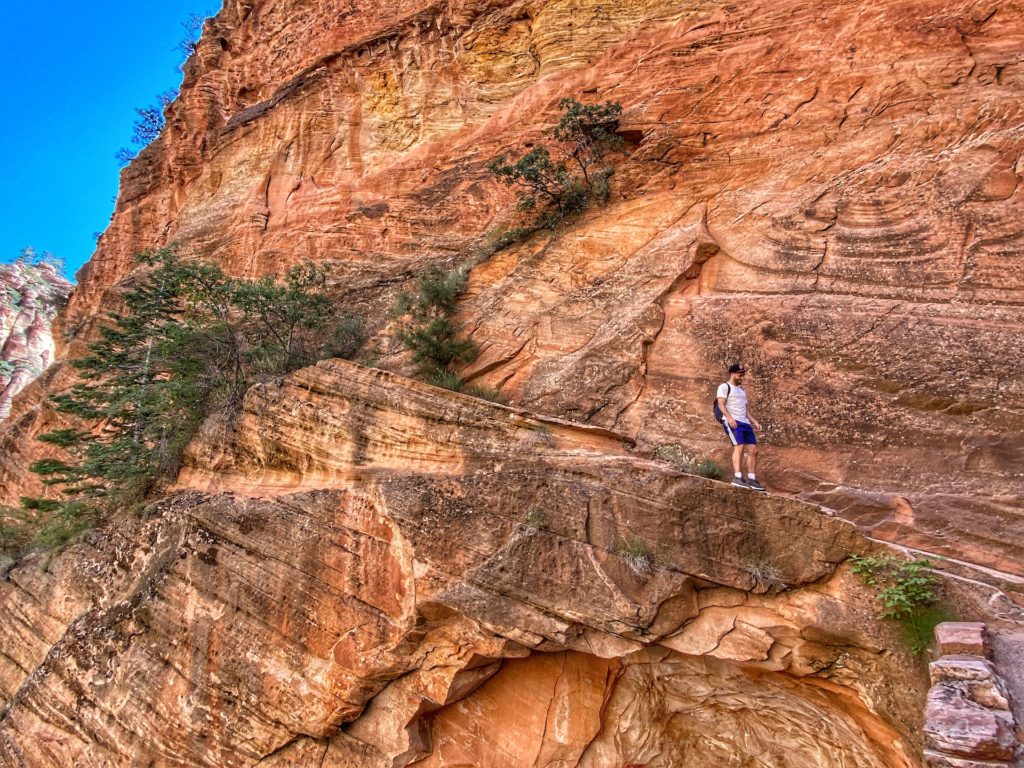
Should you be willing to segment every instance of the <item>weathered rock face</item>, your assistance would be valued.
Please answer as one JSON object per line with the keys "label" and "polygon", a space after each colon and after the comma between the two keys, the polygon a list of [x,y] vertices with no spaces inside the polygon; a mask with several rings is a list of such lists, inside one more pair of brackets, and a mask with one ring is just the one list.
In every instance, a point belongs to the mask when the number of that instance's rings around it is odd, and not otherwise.
{"label": "weathered rock face", "polygon": [[[110,288],[131,270],[133,251],[174,240],[245,275],[278,270],[303,257],[334,262],[353,295],[377,295],[428,261],[469,259],[487,228],[510,220],[509,195],[488,179],[482,164],[496,153],[540,136],[562,95],[621,102],[630,151],[618,161],[611,202],[546,242],[541,238],[512,248],[474,270],[464,315],[485,352],[470,372],[505,389],[528,408],[624,431],[649,448],[668,442],[723,459],[723,443],[706,407],[724,364],[741,357],[753,370],[748,387],[766,430],[763,473],[772,489],[828,505],[879,537],[1022,574],[1022,376],[1020,185],[1024,16],[1020,3],[979,0],[853,3],[596,2],[574,0],[357,3],[343,13],[321,2],[228,2],[204,35],[162,137],[125,170],[115,218],[86,268],[64,321],[71,333],[86,326]],[[33,480],[4,466],[4,499],[15,499]],[[42,416],[25,404],[12,419],[30,434]]]}
{"label": "weathered rock face", "polygon": [[21,259],[0,266],[0,421],[10,414],[12,400],[53,361],[55,344],[52,336],[51,325],[59,307],[64,303],[72,287],[59,273],[53,264],[46,262],[35,263],[30,259]]}
{"label": "weathered rock face", "polygon": [[[1021,574],[1024,557],[1021,272],[1020,188],[1024,11],[1019,2],[712,2],[551,0],[357,3],[343,10],[319,0],[232,0],[208,26],[161,138],[125,170],[117,211],[60,322],[78,345],[141,248],[175,241],[246,276],[280,270],[304,257],[333,263],[351,301],[379,311],[399,284],[428,263],[475,263],[461,313],[483,353],[465,374],[503,389],[538,418],[336,362],[252,390],[237,422],[211,425],[190,451],[178,493],[122,527],[95,535],[49,565],[24,561],[0,585],[7,621],[0,626],[0,761],[30,765],[533,766],[679,765],[896,766],[917,764],[924,686],[840,561],[870,545],[851,528],[794,499],[767,498],[677,473],[640,455],[667,442],[717,457],[723,442],[707,411],[720,370],[739,357],[749,364],[754,411],[766,425],[763,475],[774,490],[829,505],[877,536]],[[479,262],[487,229],[512,223],[511,197],[483,171],[489,157],[542,135],[563,95],[621,102],[628,152],[617,159],[611,201],[553,235],[538,235]],[[30,491],[31,437],[55,422],[44,395],[68,384],[68,370],[55,367],[18,397],[0,440],[0,502]]]}
{"label": "weathered rock face", "polygon": [[7,622],[0,626],[0,693],[9,703],[0,725],[0,761],[13,765],[206,765],[453,766],[733,765],[737,755],[778,766],[915,766],[925,680],[893,645],[889,630],[874,619],[874,598],[837,563],[870,547],[851,525],[822,515],[809,506],[689,476],[632,456],[612,434],[548,420],[335,360],[248,393],[243,417],[231,428],[212,424],[191,453],[182,489],[145,514],[76,546],[45,569],[31,559],[15,568],[0,587]]}
{"label": "weathered rock face", "polygon": [[936,642],[939,658],[929,665],[931,683],[925,713],[925,762],[931,768],[964,765],[1008,766],[1016,761],[1019,745],[1009,695],[1004,681],[990,660],[991,652],[986,625],[979,623],[946,623],[936,626]]}

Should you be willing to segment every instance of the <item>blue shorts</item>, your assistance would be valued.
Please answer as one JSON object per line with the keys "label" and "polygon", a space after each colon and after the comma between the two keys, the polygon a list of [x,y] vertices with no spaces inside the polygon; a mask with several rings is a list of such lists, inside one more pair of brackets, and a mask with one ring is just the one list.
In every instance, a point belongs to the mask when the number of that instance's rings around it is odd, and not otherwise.
{"label": "blue shorts", "polygon": [[743,422],[737,420],[735,429],[729,426],[728,421],[723,418],[722,422],[725,433],[733,445],[756,445],[757,441],[754,431],[750,424]]}

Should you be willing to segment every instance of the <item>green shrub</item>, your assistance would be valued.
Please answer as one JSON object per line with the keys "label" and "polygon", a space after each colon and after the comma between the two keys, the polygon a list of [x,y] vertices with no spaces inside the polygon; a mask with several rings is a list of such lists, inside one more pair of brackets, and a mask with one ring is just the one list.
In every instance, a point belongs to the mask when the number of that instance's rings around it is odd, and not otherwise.
{"label": "green shrub", "polygon": [[902,638],[911,652],[916,655],[922,655],[930,649],[934,641],[934,631],[936,626],[942,622],[954,620],[955,616],[944,606],[938,605],[920,606],[905,614],[898,619]]}
{"label": "green shrub", "polygon": [[526,526],[536,529],[540,529],[546,527],[546,517],[544,511],[538,507],[532,507],[526,514],[524,520]]}
{"label": "green shrub", "polygon": [[461,376],[456,372],[446,369],[438,369],[428,376],[427,382],[435,386],[457,392],[462,392],[464,385]]}
{"label": "green shrub", "polygon": [[604,163],[606,155],[621,148],[624,141],[615,132],[622,109],[620,105],[610,102],[598,105],[586,105],[572,98],[564,98],[558,103],[562,114],[557,125],[547,132],[548,144],[534,147],[517,159],[511,161],[504,153],[488,162],[487,168],[499,181],[518,190],[518,211],[528,215],[528,224],[518,230],[532,232],[539,228],[554,229],[565,219],[583,212],[593,202],[606,203],[610,193],[610,179],[615,170]]}
{"label": "green shrub", "polygon": [[403,344],[413,352],[413,359],[422,373],[430,375],[453,364],[471,362],[478,352],[475,343],[464,336],[461,327],[446,316],[439,316],[402,330],[399,337]]}
{"label": "green shrub", "polygon": [[470,362],[477,354],[476,345],[463,335],[462,329],[452,318],[458,297],[466,288],[466,272],[460,269],[445,271],[432,266],[418,283],[418,290],[414,295],[400,294],[396,304],[396,314],[406,320],[398,329],[397,337],[412,354],[421,376],[428,378],[456,363]]}
{"label": "green shrub", "polygon": [[501,404],[507,404],[508,400],[499,390],[475,384],[466,384],[458,373],[445,368],[440,368],[435,370],[427,376],[426,381],[432,385],[478,398]]}
{"label": "green shrub", "polygon": [[182,452],[204,418],[215,410],[237,407],[245,390],[257,380],[282,374],[327,356],[353,355],[363,340],[362,320],[341,313],[327,292],[327,268],[306,262],[290,269],[280,280],[271,275],[256,281],[228,278],[216,263],[181,259],[172,248],[140,254],[143,270],[123,296],[123,311],[111,313],[86,352],[69,362],[80,374],[73,388],[52,398],[58,411],[78,420],[85,427],[54,430],[38,437],[62,452],[36,462],[29,468],[61,492],[61,499],[22,499],[23,508],[32,514],[36,545],[59,548],[115,510],[130,511],[176,476]]}
{"label": "green shrub", "polygon": [[2,506],[0,510],[0,557],[15,560],[19,559],[31,541],[33,535],[32,526],[32,521],[26,510]]}
{"label": "green shrub", "polygon": [[678,445],[662,445],[655,448],[654,455],[658,459],[670,462],[679,470],[689,474],[694,474],[711,479],[720,479],[724,476],[721,468],[714,462],[708,459],[698,460]]}
{"label": "green shrub", "polygon": [[497,239],[495,243],[495,250],[501,250],[517,242],[524,240],[532,234],[537,231],[537,227],[529,226],[521,226],[519,227],[514,227],[502,233]]}
{"label": "green shrub", "polygon": [[506,405],[509,403],[509,398],[503,393],[497,389],[476,384],[464,384],[461,391],[467,395],[499,404]]}
{"label": "green shrub", "polygon": [[61,505],[53,515],[49,516],[36,532],[31,542],[32,547],[48,551],[57,551],[72,543],[98,523],[100,515],[99,511],[95,506],[82,502],[72,502]]}
{"label": "green shrub", "polygon": [[481,262],[510,246],[525,239],[540,229],[537,224],[524,226],[518,226],[508,229],[494,228],[486,234],[485,242],[477,252],[476,257],[476,263]]}
{"label": "green shrub", "polygon": [[866,584],[875,588],[877,596],[883,607],[879,615],[883,618],[898,619],[910,613],[916,608],[933,605],[937,599],[938,577],[929,570],[935,565],[930,559],[905,560],[889,555],[863,557],[851,555],[852,571],[859,575]]}
{"label": "green shrub", "polygon": [[853,572],[859,575],[866,584],[874,588],[882,607],[878,614],[880,618],[898,621],[901,628],[901,635],[911,651],[916,654],[921,654],[931,645],[934,626],[950,618],[949,612],[938,603],[939,578],[930,570],[935,564],[929,559],[908,560],[890,555],[869,556],[865,557],[854,555],[850,557]]}
{"label": "green shrub", "polygon": [[706,459],[699,462],[696,467],[696,474],[709,479],[720,480],[723,476],[723,472],[720,466],[713,461]]}

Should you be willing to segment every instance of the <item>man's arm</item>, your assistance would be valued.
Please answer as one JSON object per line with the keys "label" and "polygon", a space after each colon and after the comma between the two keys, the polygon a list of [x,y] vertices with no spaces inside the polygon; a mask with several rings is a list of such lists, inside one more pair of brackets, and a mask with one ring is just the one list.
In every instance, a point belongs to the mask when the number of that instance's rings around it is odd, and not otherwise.
{"label": "man's arm", "polygon": [[736,428],[737,424],[735,420],[726,408],[726,397],[718,397],[717,400],[721,411],[725,417],[730,427]]}

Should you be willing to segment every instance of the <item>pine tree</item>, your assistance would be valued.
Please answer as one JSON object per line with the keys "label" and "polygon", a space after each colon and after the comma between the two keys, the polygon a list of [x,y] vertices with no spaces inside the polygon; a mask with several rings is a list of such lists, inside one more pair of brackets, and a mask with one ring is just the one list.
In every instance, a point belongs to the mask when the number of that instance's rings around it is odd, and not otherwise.
{"label": "pine tree", "polygon": [[488,169],[501,183],[518,189],[518,210],[535,216],[531,227],[522,228],[522,232],[532,231],[539,227],[555,228],[566,218],[584,211],[591,202],[606,203],[609,193],[609,180],[614,171],[613,167],[604,163],[607,153],[621,150],[624,140],[615,132],[622,110],[621,106],[612,102],[596,105],[586,105],[572,98],[562,98],[558,105],[562,113],[558,123],[547,132],[550,147],[543,144],[532,149],[517,160],[509,161],[503,153],[486,164]]}
{"label": "pine tree", "polygon": [[461,327],[452,319],[457,298],[466,288],[466,274],[464,270],[444,271],[437,267],[431,267],[419,281],[418,290],[413,296],[403,294],[398,297],[397,314],[407,317],[408,321],[399,328],[397,337],[412,353],[421,375],[429,379],[450,368],[455,363],[468,362],[476,357],[477,348],[474,342],[463,335]]}
{"label": "pine tree", "polygon": [[173,249],[160,249],[138,257],[145,271],[123,297],[123,309],[110,313],[85,355],[71,361],[81,380],[67,392],[53,397],[58,411],[74,418],[81,426],[51,431],[38,439],[62,449],[63,458],[46,458],[31,465],[48,485],[61,487],[61,500],[25,498],[21,504],[40,530],[37,542],[56,547],[115,510],[128,510],[159,490],[176,476],[181,453],[205,416],[218,408],[235,408],[247,388],[256,380],[284,373],[326,356],[352,356],[364,340],[361,320],[340,313],[327,292],[327,270],[307,262],[290,270],[281,283],[272,276],[256,281],[228,278],[218,265],[198,260],[182,260]]}
{"label": "pine tree", "polygon": [[[44,459],[31,466],[49,485],[60,485],[65,500],[51,509],[67,518],[80,517],[95,519],[110,505],[129,504],[153,490],[159,479],[175,467],[184,439],[190,436],[202,410],[208,382],[191,371],[194,362],[180,352],[199,331],[182,306],[191,275],[171,251],[160,251],[145,255],[142,261],[153,270],[124,295],[124,310],[110,313],[86,355],[71,361],[81,380],[70,391],[53,397],[57,411],[74,417],[88,428],[62,429],[40,436],[40,440],[63,448],[69,459]],[[37,500],[36,508],[51,506]]]}

